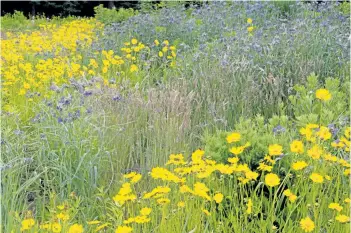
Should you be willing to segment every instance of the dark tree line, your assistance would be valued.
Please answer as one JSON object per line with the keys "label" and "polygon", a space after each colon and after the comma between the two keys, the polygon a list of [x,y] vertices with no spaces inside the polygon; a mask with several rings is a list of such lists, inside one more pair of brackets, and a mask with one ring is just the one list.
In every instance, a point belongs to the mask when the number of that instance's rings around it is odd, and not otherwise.
{"label": "dark tree line", "polygon": [[140,1],[48,1],[32,0],[30,1],[1,1],[1,16],[2,16],[8,13],[14,13],[15,10],[23,12],[27,17],[38,15],[44,15],[48,17],[57,16],[66,16],[70,15],[81,16],[94,16],[94,7],[95,7],[101,4],[108,8],[131,8],[138,9]]}

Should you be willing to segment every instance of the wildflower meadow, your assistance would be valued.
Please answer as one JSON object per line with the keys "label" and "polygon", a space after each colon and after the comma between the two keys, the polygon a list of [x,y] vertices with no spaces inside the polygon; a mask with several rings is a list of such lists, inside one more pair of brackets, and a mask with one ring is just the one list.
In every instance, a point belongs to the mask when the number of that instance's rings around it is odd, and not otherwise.
{"label": "wildflower meadow", "polygon": [[259,1],[253,2],[225,1],[191,2],[161,1],[140,3],[136,9],[111,9],[96,7],[94,17],[39,17],[28,19],[20,12],[1,16],[1,191],[1,232],[8,233],[26,232],[30,233],[51,232],[75,233],[90,232],[137,233],[149,232],[166,233],[301,233],[305,232],[346,233],[350,231],[350,148],[351,142],[350,113],[350,2]]}

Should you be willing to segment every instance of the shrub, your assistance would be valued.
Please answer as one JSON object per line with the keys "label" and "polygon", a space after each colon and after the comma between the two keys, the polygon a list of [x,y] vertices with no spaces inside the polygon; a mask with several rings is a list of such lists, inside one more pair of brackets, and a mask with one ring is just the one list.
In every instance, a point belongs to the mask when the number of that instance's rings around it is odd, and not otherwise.
{"label": "shrub", "polygon": [[94,8],[95,14],[95,18],[105,24],[109,24],[114,23],[121,22],[139,13],[135,10],[131,8],[126,9],[122,8],[117,10],[115,9],[110,9],[104,8],[102,4]]}

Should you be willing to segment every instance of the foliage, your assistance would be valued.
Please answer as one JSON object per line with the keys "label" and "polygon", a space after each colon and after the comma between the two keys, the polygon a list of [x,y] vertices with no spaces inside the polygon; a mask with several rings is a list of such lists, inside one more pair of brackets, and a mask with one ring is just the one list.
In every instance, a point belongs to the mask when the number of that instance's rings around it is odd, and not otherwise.
{"label": "foliage", "polygon": [[131,17],[138,14],[138,11],[131,8],[126,9],[122,8],[118,9],[119,10],[113,9],[104,8],[103,5],[99,5],[99,6],[94,7],[95,14],[95,18],[101,22],[105,24],[117,23],[126,20]]}

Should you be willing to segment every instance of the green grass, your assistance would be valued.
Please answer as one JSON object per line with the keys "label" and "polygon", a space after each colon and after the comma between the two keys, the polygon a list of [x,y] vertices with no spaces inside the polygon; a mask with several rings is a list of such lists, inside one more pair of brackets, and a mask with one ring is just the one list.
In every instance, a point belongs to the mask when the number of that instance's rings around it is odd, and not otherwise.
{"label": "green grass", "polygon": [[[344,58],[342,49],[329,53],[328,47],[336,48],[337,40],[324,29],[307,27],[305,33],[299,34],[293,46],[289,47],[287,34],[281,38],[282,43],[272,46],[268,40],[261,42],[271,49],[263,57],[251,50],[242,54],[243,43],[257,43],[246,32],[246,25],[242,26],[245,36],[231,44],[214,37],[206,41],[207,49],[201,49],[201,43],[197,39],[205,22],[188,14],[189,20],[195,20],[199,31],[191,32],[192,38],[180,33],[176,27],[159,30],[161,38],[152,38],[149,34],[135,36],[140,41],[155,39],[183,38],[169,42],[177,45],[177,68],[171,69],[166,65],[140,71],[131,82],[123,79],[116,88],[105,87],[96,88],[97,94],[86,96],[70,86],[54,94],[46,101],[34,102],[26,107],[32,110],[13,114],[1,112],[1,229],[5,232],[20,232],[22,219],[33,217],[38,224],[60,222],[65,233],[75,223],[83,224],[86,232],[94,232],[95,226],[88,225],[87,221],[96,220],[109,224],[107,232],[112,232],[127,219],[138,215],[141,208],[151,207],[150,223],[132,224],[134,232],[301,232],[300,220],[309,216],[315,223],[314,232],[346,232],[350,225],[336,221],[337,212],[328,207],[331,202],[338,202],[344,209],[339,213],[350,216],[349,204],[343,201],[349,197],[349,176],[344,174],[349,167],[340,161],[349,160],[349,152],[330,146],[334,140],[345,138],[344,131],[350,124],[347,118],[350,109],[349,60]],[[200,148],[205,150],[205,157],[227,164],[227,157],[234,157],[228,150],[233,146],[243,145],[247,141],[252,145],[239,156],[241,164],[247,164],[249,169],[258,172],[259,177],[244,184],[237,178],[245,177],[245,173],[236,171],[228,175],[219,170],[202,180],[194,174],[186,175],[188,186],[193,189],[195,182],[203,182],[211,190],[207,193],[212,197],[217,191],[224,195],[223,203],[217,204],[212,200],[207,201],[195,195],[179,193],[180,185],[173,182],[153,179],[151,175],[153,167],[164,167],[170,154],[182,153],[187,161],[191,161],[191,153]],[[277,143],[282,145],[284,156],[276,161],[272,171],[280,177],[280,184],[275,187],[268,187],[265,181],[267,172],[257,171],[257,167],[262,163],[270,145]],[[132,171],[143,174],[142,181],[132,185],[132,190],[137,196],[137,202],[128,202],[121,206],[114,203],[113,198],[127,180],[123,175]],[[319,139],[314,143],[301,136],[299,130],[310,123],[326,126],[333,124],[339,131],[326,141]],[[91,48],[111,48],[117,53],[122,43],[134,36],[130,32],[123,34],[106,33]],[[3,18],[2,31],[36,29],[43,19],[38,19],[33,26],[18,13]],[[167,196],[171,201],[170,205],[160,206],[153,200],[142,200],[142,195],[159,185],[169,186],[172,190]],[[269,20],[292,20],[302,15],[284,2],[277,2],[284,15],[274,12],[269,15]],[[306,153],[315,143],[338,158],[340,162],[330,162],[323,158],[315,161]],[[302,155],[290,152],[290,142],[298,139],[304,141],[305,151]],[[325,103],[315,98],[315,91],[323,87],[330,91],[333,98]],[[242,138],[240,142],[228,145],[225,137],[232,131],[240,131]],[[305,161],[310,165],[302,171],[292,171],[291,164],[299,160]],[[313,171],[325,176],[323,184],[313,183],[309,177]],[[298,196],[296,202],[292,203],[282,194],[287,187]],[[60,100],[72,96],[70,103],[60,109],[56,106]],[[56,214],[63,212],[70,216],[66,222],[57,219]],[[92,51],[80,51],[86,62],[92,55]],[[152,13],[161,21],[164,8]],[[246,213],[249,199],[253,202],[252,213]],[[310,25],[313,16],[309,15],[302,19]],[[335,36],[343,35],[343,28],[336,28]],[[185,208],[177,207],[177,201],[185,201]],[[274,133],[277,126],[283,126],[284,132]],[[258,27],[264,23],[264,19],[255,18]],[[185,42],[191,45],[188,49],[180,50]],[[211,216],[204,215],[202,209],[210,210]],[[60,24],[72,19],[57,19]],[[180,10],[179,6],[171,5],[170,9]],[[166,166],[171,172],[176,166]],[[134,26],[142,28],[143,21]],[[274,61],[269,65],[264,65],[266,61]],[[339,67],[338,58],[344,62]],[[64,203],[64,210],[57,209]],[[114,78],[114,69],[109,74]],[[134,17],[143,17],[142,13]],[[228,37],[236,35],[231,32]],[[245,21],[245,16],[239,16]]]}

